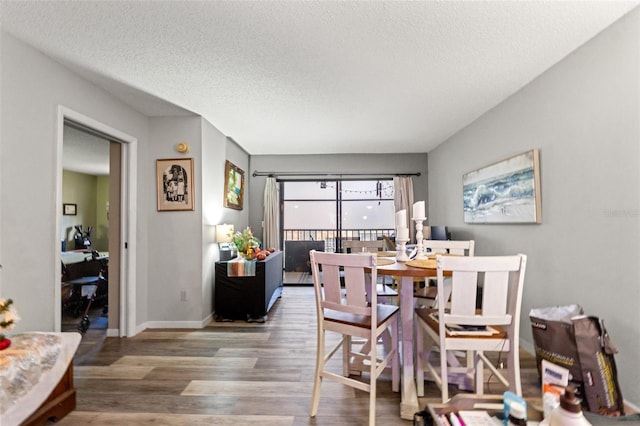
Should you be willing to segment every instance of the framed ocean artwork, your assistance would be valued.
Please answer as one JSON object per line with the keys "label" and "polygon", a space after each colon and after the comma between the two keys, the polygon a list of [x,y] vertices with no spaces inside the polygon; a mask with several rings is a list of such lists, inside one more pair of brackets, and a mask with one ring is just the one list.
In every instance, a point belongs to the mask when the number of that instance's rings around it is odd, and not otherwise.
{"label": "framed ocean artwork", "polygon": [[534,149],[467,173],[463,175],[463,211],[465,223],[485,224],[494,223],[541,223],[541,198],[539,156],[539,150]]}

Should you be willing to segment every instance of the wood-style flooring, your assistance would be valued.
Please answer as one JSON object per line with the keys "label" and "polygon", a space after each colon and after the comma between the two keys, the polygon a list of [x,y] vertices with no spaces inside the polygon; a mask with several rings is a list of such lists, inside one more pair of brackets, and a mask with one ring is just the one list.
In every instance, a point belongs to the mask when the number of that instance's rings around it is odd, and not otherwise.
{"label": "wood-style flooring", "polygon": [[[327,380],[323,382],[319,412],[315,420],[309,417],[315,358],[316,330],[313,288],[285,286],[282,298],[276,302],[265,323],[227,322],[213,322],[203,329],[158,329],[146,330],[131,338],[105,338],[104,330],[91,328],[85,335],[74,360],[74,373],[77,392],[77,409],[60,421],[59,425],[241,425],[256,424],[272,426],[313,425],[363,425],[367,423],[368,394]],[[390,377],[382,377],[379,382],[377,404],[377,425],[412,425],[411,421],[401,420],[399,416],[400,395],[391,391]],[[522,352],[522,377],[525,396],[539,396],[539,386],[534,357]],[[431,401],[439,401],[439,389],[428,381],[425,385],[426,398],[420,400],[422,406]],[[490,377],[487,392],[502,393],[505,389]],[[449,393],[454,394],[459,391],[452,386]]]}

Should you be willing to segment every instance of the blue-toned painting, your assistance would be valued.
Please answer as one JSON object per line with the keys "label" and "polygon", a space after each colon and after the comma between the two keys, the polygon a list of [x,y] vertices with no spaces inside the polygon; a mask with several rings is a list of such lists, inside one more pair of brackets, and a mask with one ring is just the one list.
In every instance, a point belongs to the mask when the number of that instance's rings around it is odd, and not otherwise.
{"label": "blue-toned painting", "polygon": [[468,173],[463,176],[463,210],[465,223],[541,223],[540,188],[539,151],[535,149]]}

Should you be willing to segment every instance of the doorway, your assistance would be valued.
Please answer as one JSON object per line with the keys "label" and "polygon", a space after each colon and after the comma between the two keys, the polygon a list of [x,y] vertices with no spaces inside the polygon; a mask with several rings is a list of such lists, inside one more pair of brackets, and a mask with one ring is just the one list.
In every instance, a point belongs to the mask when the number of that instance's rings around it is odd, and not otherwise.
{"label": "doorway", "polygon": [[[107,272],[109,280],[107,300],[108,314],[107,336],[132,336],[136,333],[135,324],[135,269],[136,261],[135,252],[126,249],[135,242],[136,228],[133,214],[136,210],[136,185],[137,179],[135,163],[137,150],[137,139],[86,116],[62,106],[58,106],[57,159],[58,169],[56,198],[58,205],[69,204],[77,204],[69,209],[58,209],[56,225],[57,235],[63,235],[68,226],[63,229],[64,212],[81,212],[77,203],[66,203],[63,197],[64,189],[63,174],[65,133],[69,126],[100,139],[108,146],[107,151],[109,182],[107,194],[94,208],[109,219],[96,244],[100,244],[100,248],[107,247],[109,267]],[[55,302],[55,330],[61,330],[62,306],[62,286],[56,286]],[[57,261],[60,278],[63,271],[62,254],[60,254]],[[105,252],[95,250],[95,254],[88,250],[90,255],[102,257]],[[62,253],[58,242],[57,252]],[[88,217],[94,216],[88,211]],[[95,243],[91,241],[89,246]]]}
{"label": "doorway", "polygon": [[[119,294],[119,272],[117,268],[110,268],[110,255],[115,255],[109,247],[119,247],[119,209],[115,208],[111,211],[111,206],[117,206],[121,197],[119,187],[120,175],[120,144],[89,132],[69,121],[65,121],[63,133],[62,184],[63,212],[61,228],[62,308],[61,331],[79,331],[84,334],[88,333],[99,339],[105,336],[108,328],[116,329],[119,309],[117,298],[108,303],[112,293]],[[109,305],[112,315],[109,321]]]}

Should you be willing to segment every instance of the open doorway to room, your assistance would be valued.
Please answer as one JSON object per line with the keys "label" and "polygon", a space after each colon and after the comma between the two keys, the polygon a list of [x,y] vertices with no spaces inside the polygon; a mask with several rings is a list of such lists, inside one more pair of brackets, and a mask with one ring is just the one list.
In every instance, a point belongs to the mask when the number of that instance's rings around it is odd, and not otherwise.
{"label": "open doorway to room", "polygon": [[[113,232],[114,220],[117,228],[119,221],[118,210],[111,212],[112,194],[118,205],[120,200],[119,181],[120,144],[89,132],[67,120],[63,130],[62,185],[63,214],[61,221],[61,330],[87,332],[99,338],[105,337],[109,323],[109,294],[118,289],[118,270],[112,272],[110,266],[110,241],[112,233],[118,240],[119,232]],[[112,179],[111,163],[115,161],[116,172]],[[118,309],[117,303],[112,307],[117,315]]]}
{"label": "open doorway to room", "polygon": [[[55,234],[60,236],[60,241],[64,238],[63,219],[65,212],[78,212],[80,206],[63,200],[63,176],[64,138],[65,124],[107,141],[109,153],[108,240],[108,322],[105,336],[116,337],[134,336],[137,332],[136,319],[136,251],[127,248],[137,246],[137,225],[135,219],[137,208],[137,138],[59,104],[58,111],[56,144],[57,150],[56,202],[59,207],[55,223]],[[61,330],[62,304],[61,286],[57,285],[54,291],[55,330]],[[56,243],[56,251],[61,254],[56,256],[56,282],[61,282],[62,269],[61,243]],[[97,251],[91,256],[100,256],[105,254]],[[104,209],[105,215],[107,206],[104,201]],[[70,204],[69,208],[63,204]],[[73,243],[75,248],[75,237]]]}

